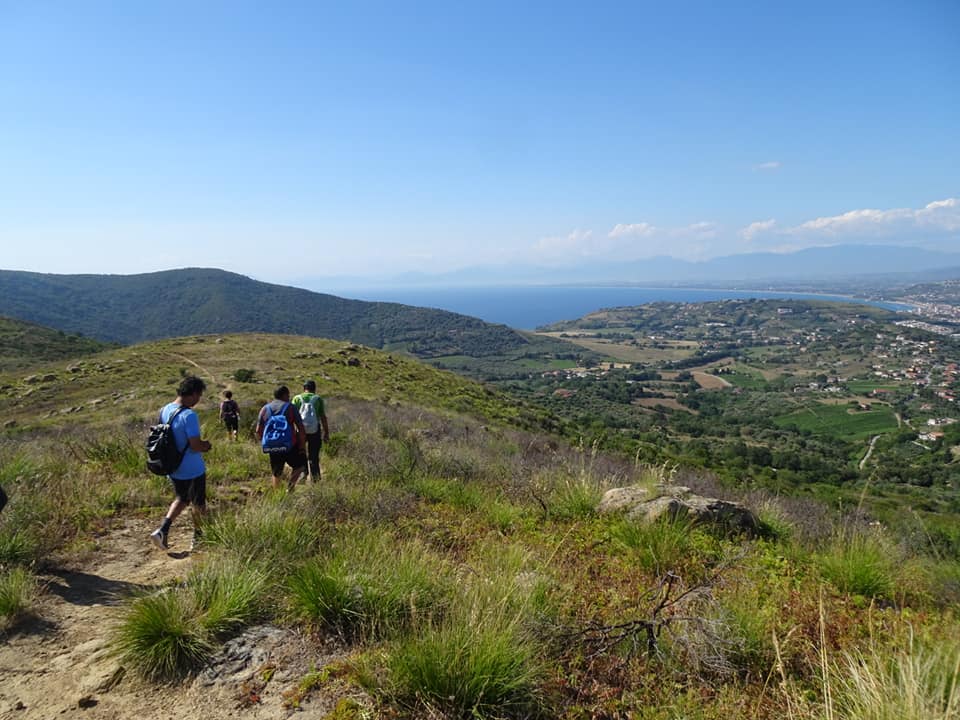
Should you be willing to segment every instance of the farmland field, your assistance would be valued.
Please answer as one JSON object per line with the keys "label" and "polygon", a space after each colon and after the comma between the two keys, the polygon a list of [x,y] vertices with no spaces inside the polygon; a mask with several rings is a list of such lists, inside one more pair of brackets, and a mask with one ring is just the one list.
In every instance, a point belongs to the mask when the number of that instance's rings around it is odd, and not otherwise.
{"label": "farmland field", "polygon": [[849,380],[845,384],[850,391],[857,394],[866,394],[876,389],[896,390],[898,385],[895,381],[885,380],[886,381],[863,379]]}
{"label": "farmland field", "polygon": [[894,413],[888,408],[851,412],[848,405],[831,405],[820,403],[814,403],[801,410],[775,418],[774,421],[781,426],[795,426],[801,430],[808,430],[816,434],[825,435],[852,440],[859,439],[896,430],[897,422]]}

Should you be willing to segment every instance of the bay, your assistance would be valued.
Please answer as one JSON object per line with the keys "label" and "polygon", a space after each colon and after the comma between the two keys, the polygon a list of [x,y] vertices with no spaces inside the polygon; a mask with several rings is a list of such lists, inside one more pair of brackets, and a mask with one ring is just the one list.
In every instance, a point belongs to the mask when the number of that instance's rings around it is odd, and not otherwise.
{"label": "bay", "polygon": [[760,299],[827,300],[872,305],[893,310],[907,310],[909,306],[897,303],[874,301],[838,295],[811,294],[756,290],[738,290],[677,288],[556,286],[498,286],[488,287],[370,288],[339,292],[341,296],[362,300],[388,302],[447,310],[479,318],[488,322],[504,324],[517,329],[530,330],[559,321],[576,319],[598,309],[661,302],[697,303],[732,299]]}

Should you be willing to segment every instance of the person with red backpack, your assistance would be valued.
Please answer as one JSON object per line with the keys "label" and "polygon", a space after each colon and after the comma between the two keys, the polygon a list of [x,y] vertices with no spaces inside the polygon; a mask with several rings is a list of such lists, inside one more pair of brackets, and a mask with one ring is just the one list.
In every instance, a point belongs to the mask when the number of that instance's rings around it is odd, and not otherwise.
{"label": "person with red backpack", "polygon": [[305,449],[306,433],[300,416],[296,409],[290,402],[290,393],[287,386],[281,385],[274,392],[274,400],[264,406],[259,413],[256,430],[263,452],[269,455],[274,489],[280,489],[285,465],[291,466],[291,476],[287,486],[288,492],[292,492],[299,478],[303,473],[307,464]]}

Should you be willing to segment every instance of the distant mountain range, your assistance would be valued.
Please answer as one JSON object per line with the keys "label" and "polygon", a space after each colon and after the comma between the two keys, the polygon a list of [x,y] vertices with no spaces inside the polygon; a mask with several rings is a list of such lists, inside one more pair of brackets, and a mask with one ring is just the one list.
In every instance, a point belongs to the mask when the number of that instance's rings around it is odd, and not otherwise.
{"label": "distant mountain range", "polygon": [[59,275],[0,270],[0,314],[69,333],[77,333],[103,341],[125,344],[163,338],[215,333],[260,332],[303,335],[352,341],[377,348],[403,350],[421,358],[460,355],[483,357],[545,343],[566,344],[528,336],[505,326],[446,311],[381,302],[362,302],[285,286],[269,284],[223,270],[194,268],[135,275]]}
{"label": "distant mountain range", "polygon": [[662,256],[637,261],[581,262],[574,267],[552,268],[530,266],[474,267],[439,274],[411,273],[374,279],[357,277],[305,278],[297,283],[306,287],[318,287],[322,283],[332,288],[347,289],[382,284],[397,286],[435,285],[470,286],[541,284],[609,284],[742,286],[770,282],[835,282],[839,279],[883,275],[894,281],[897,276],[910,273],[913,281],[936,280],[960,276],[960,254],[889,245],[838,245],[805,249],[791,253],[752,253],[726,256],[695,262]]}

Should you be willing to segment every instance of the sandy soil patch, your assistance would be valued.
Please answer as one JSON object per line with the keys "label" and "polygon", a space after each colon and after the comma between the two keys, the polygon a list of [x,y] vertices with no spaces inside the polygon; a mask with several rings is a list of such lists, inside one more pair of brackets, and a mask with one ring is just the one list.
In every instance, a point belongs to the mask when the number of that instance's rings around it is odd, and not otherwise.
{"label": "sandy soil patch", "polygon": [[[101,541],[91,560],[84,567],[52,570],[40,578],[47,584],[35,619],[23,621],[8,632],[0,649],[0,717],[4,720],[48,720],[52,718],[83,718],[91,720],[168,720],[172,718],[208,720],[286,718],[294,713],[305,720],[324,718],[347,690],[330,687],[310,696],[296,712],[283,706],[283,692],[293,689],[312,667],[322,667],[340,656],[336,647],[323,647],[287,628],[255,628],[227,643],[207,668],[178,686],[152,686],[133,678],[110,652],[106,640],[126,598],[134,593],[148,592],[185,575],[194,561],[188,551],[191,531],[188,523],[176,523],[171,533],[171,551],[156,550],[147,539],[154,525],[141,519],[122,523]],[[273,666],[269,681],[263,682],[266,666]]]}

